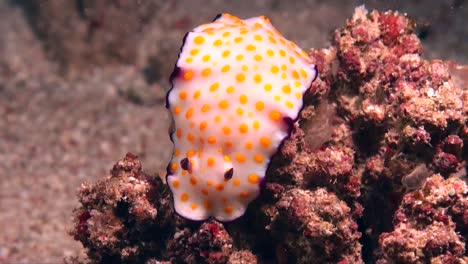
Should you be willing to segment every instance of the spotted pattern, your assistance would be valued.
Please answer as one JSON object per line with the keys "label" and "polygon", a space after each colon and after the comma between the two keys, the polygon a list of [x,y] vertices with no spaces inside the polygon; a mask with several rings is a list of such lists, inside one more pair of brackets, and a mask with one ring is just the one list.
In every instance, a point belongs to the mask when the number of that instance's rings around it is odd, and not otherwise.
{"label": "spotted pattern", "polygon": [[292,42],[285,39],[270,23],[264,16],[243,20],[228,14],[223,14],[211,23],[202,25],[187,34],[172,79],[172,88],[168,94],[167,103],[175,122],[175,128],[171,137],[175,145],[172,159],[168,167],[167,181],[173,194],[175,210],[182,216],[194,220],[202,220],[211,216],[222,221],[232,220],[242,215],[249,203],[258,196],[260,184],[264,178],[270,159],[288,134],[290,123],[284,120],[295,120],[302,106],[302,97],[317,74],[306,53]]}

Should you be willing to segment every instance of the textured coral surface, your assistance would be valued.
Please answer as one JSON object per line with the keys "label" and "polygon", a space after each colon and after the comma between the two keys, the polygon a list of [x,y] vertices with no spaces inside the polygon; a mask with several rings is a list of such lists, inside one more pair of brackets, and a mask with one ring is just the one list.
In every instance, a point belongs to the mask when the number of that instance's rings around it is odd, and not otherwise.
{"label": "textured coral surface", "polygon": [[[150,207],[138,212],[150,216],[153,209],[166,217],[172,216],[174,225],[159,227],[169,233],[160,232],[152,241],[165,246],[152,251],[145,248],[151,244],[137,245],[132,256],[140,261],[152,259],[166,260],[178,263],[226,263],[243,256],[259,262],[296,263],[463,263],[467,261],[464,238],[467,234],[468,191],[464,166],[467,154],[463,147],[466,142],[468,93],[466,83],[452,80],[449,63],[439,60],[428,61],[421,57],[422,48],[410,19],[397,12],[368,11],[358,7],[344,27],[334,32],[332,46],[319,50],[311,50],[312,61],[317,65],[319,75],[304,99],[305,106],[290,135],[272,161],[267,172],[267,180],[260,196],[248,209],[243,217],[230,223],[222,223],[212,220],[197,222],[181,219],[170,208],[170,196],[159,196],[165,206]],[[86,216],[79,208],[74,235],[79,230],[86,230],[83,242],[92,261],[100,261],[109,256],[125,262],[130,260],[119,245],[127,239],[115,234],[124,231],[118,224],[110,225],[108,237],[117,250],[112,252],[100,248],[100,243],[86,241],[98,238],[87,224],[92,223],[94,206]],[[115,215],[120,210],[117,202],[107,201],[105,209],[111,204],[113,215],[106,218],[105,223],[114,219],[127,222],[126,218],[141,218],[131,210],[134,198],[127,196],[124,201],[129,204],[124,216]],[[109,178],[100,181],[88,194],[81,192],[80,199],[89,195],[107,196],[116,191],[111,188],[104,190],[93,189],[101,185],[111,186]],[[159,183],[151,189],[168,188]],[[156,219],[151,224],[162,225]],[[134,232],[135,228],[130,226],[128,232]],[[129,159],[129,155],[117,165]],[[168,192],[160,189],[161,195]]]}
{"label": "textured coral surface", "polygon": [[[151,0],[127,1],[50,0],[46,1],[12,0],[0,2],[0,214],[0,263],[60,263],[66,255],[68,263],[363,263],[466,263],[467,210],[466,171],[468,129],[466,125],[466,87],[468,68],[455,63],[427,58],[453,59],[467,64],[466,26],[467,10],[462,1],[365,1],[368,8],[400,10],[387,13],[357,11],[350,20],[354,7],[364,1],[284,1],[268,0],[234,1]],[[167,134],[169,119],[163,105],[169,75],[185,32],[200,24],[211,20],[221,10],[246,18],[266,14],[283,34],[303,48],[328,47],[309,51],[321,74],[305,97],[306,105],[292,134],[272,163],[260,196],[240,219],[229,223],[187,221],[173,213],[170,192],[157,175],[163,176],[171,148]],[[407,12],[414,21],[401,15]]]}

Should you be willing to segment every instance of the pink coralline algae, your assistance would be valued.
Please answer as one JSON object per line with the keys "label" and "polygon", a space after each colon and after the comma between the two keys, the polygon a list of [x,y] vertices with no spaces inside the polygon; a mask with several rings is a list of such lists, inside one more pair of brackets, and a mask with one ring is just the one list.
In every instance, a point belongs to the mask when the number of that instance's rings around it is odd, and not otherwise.
{"label": "pink coralline algae", "polygon": [[348,261],[348,263],[361,263],[361,247],[359,243],[360,234],[357,230],[357,225],[353,217],[350,209],[345,202],[341,201],[332,193],[327,192],[324,188],[313,191],[294,189],[285,193],[282,198],[276,205],[278,212],[272,224],[274,228],[278,240],[283,242],[278,245],[278,250],[287,256],[288,263],[310,263],[311,259],[319,263],[335,263],[339,261]]}
{"label": "pink coralline algae", "polygon": [[379,239],[378,264],[393,263],[466,263],[468,259],[465,255],[465,239],[468,234],[468,188],[465,182],[457,178],[451,178],[445,181],[440,175],[434,175],[426,180],[422,189],[406,194],[394,217],[395,229],[391,232],[382,234]]}

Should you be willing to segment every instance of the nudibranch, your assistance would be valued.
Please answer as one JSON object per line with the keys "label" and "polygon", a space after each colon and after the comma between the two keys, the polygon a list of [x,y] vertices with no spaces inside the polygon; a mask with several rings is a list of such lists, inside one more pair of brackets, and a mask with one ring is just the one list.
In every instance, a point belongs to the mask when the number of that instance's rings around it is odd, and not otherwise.
{"label": "nudibranch", "polygon": [[186,35],[171,79],[171,89],[168,93],[166,105],[174,118],[174,128],[171,132],[171,138],[174,144],[173,155],[167,169],[167,182],[173,194],[174,208],[179,215],[192,220],[202,220],[213,217],[221,221],[231,221],[243,215],[249,203],[259,195],[261,185],[271,158],[277,151],[284,139],[288,137],[294,121],[298,116],[303,104],[302,98],[316,76],[315,66],[311,64],[309,55],[292,42],[286,39],[272,26],[267,18],[263,16],[243,20],[228,14],[221,14],[211,23],[199,26]]}

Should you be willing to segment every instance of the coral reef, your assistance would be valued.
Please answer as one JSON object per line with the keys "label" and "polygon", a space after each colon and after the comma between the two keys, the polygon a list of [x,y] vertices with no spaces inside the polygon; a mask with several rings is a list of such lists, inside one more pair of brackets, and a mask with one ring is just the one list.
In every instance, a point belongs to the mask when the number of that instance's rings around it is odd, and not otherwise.
{"label": "coral reef", "polygon": [[159,178],[151,177],[141,171],[141,163],[133,154],[128,153],[125,158],[115,164],[109,176],[95,184],[82,184],[79,193],[81,207],[75,210],[76,224],[72,233],[75,239],[80,241],[88,250],[89,258],[99,262],[113,261],[132,262],[141,260],[141,256],[162,252],[164,238],[169,235],[168,231],[174,223],[174,215],[171,211],[171,207],[167,188]]}
{"label": "coral reef", "polygon": [[442,263],[466,263],[468,259],[464,254],[465,250],[465,243],[464,239],[468,236],[468,187],[466,182],[455,177],[445,180],[439,175],[434,175],[427,179],[421,189],[407,194],[403,198],[402,202],[394,217],[395,229],[391,232],[382,234],[379,239],[379,256],[377,263]]}
{"label": "coral reef", "polygon": [[272,160],[267,172],[267,180],[258,199],[248,206],[246,215],[233,222],[221,223],[214,220],[199,222],[185,220],[175,214],[168,188],[160,179],[144,173],[137,158],[130,153],[115,165],[109,176],[92,185],[84,184],[79,194],[81,205],[75,212],[75,227],[71,234],[86,247],[89,262],[115,261],[120,262],[163,263],[167,261],[177,263],[459,263],[467,263],[464,237],[468,236],[468,189],[466,183],[467,137],[468,87],[461,77],[452,78],[453,66],[448,62],[438,60],[428,61],[421,57],[422,45],[413,31],[413,21],[397,12],[368,12],[363,8],[358,8],[342,29],[335,30],[330,48],[311,50],[310,57],[320,73],[304,98],[305,106],[289,137]]}

